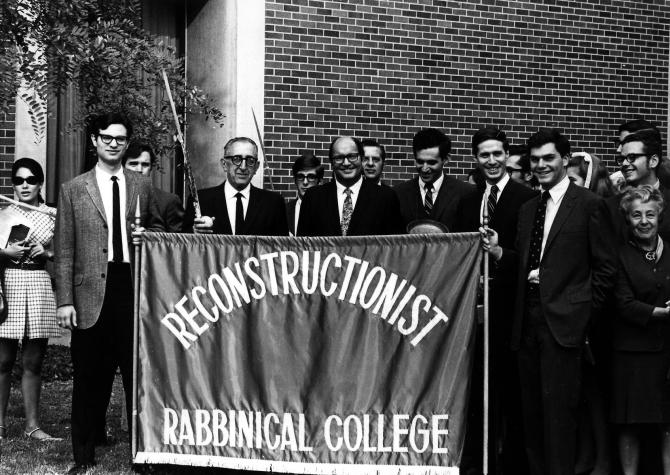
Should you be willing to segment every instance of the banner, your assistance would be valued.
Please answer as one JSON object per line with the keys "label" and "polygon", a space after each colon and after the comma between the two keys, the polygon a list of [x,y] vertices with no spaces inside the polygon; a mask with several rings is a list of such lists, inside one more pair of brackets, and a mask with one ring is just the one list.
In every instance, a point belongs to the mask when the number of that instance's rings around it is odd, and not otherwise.
{"label": "banner", "polygon": [[385,473],[456,474],[463,443],[467,396],[474,338],[474,316],[481,255],[478,233],[334,238],[255,237],[146,233],[142,249],[139,338],[137,449],[135,463],[166,463],[277,472],[330,474]]}

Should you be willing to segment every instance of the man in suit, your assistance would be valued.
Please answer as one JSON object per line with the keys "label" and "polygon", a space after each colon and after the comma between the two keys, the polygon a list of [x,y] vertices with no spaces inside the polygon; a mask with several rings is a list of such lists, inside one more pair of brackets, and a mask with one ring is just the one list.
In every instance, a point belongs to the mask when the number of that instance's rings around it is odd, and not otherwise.
{"label": "man in suit", "polygon": [[333,171],[334,181],[308,189],[303,200],[298,227],[298,236],[354,236],[402,234],[402,225],[399,210],[398,200],[394,192],[389,187],[381,187],[368,180],[363,179],[363,170],[362,159],[364,152],[361,142],[353,137],[337,137],[330,145],[329,158]]}
{"label": "man in suit", "polygon": [[284,200],[280,194],[255,187],[250,183],[259,166],[257,146],[252,139],[245,137],[237,137],[228,141],[224,148],[224,156],[221,160],[221,165],[226,174],[226,181],[215,187],[199,190],[198,194],[202,216],[196,219],[192,197],[189,200],[184,221],[184,231],[189,232],[237,235],[284,236],[289,234]]}
{"label": "man in suit", "polygon": [[378,141],[369,138],[362,140],[362,143],[364,151],[363,168],[364,177],[376,184],[381,185],[381,179],[385,162],[385,149]]}
{"label": "man in suit", "polygon": [[323,178],[324,172],[324,168],[321,163],[321,160],[311,152],[305,152],[295,161],[292,167],[292,173],[297,192],[297,198],[287,201],[287,219],[291,235],[296,235],[302,200],[307,189],[320,184]]}
{"label": "man in suit", "polygon": [[420,219],[430,219],[440,222],[452,231],[457,227],[457,215],[462,198],[475,192],[474,186],[443,174],[443,170],[450,157],[451,141],[444,133],[436,129],[423,129],[415,134],[413,141],[413,150],[416,168],[418,174],[417,178],[401,183],[394,188],[400,202],[400,207],[403,223],[406,228],[410,222]]}
{"label": "man in suit", "polygon": [[68,473],[83,473],[95,464],[94,451],[96,422],[104,418],[106,386],[119,366],[121,371],[126,399],[128,423],[131,431],[133,311],[132,250],[131,241],[134,218],[138,201],[140,205],[142,226],[148,225],[159,231],[162,227],[154,227],[155,208],[150,180],[134,173],[124,173],[122,159],[132,132],[132,126],[126,118],[118,114],[104,114],[94,121],[90,138],[96,150],[97,164],[93,169],[62,185],[59,196],[55,233],[55,258],[57,317],[60,326],[72,330],[71,349],[74,372],[72,404],[72,433],[74,464]]}
{"label": "man in suit", "polygon": [[508,174],[512,180],[527,187],[532,188],[531,179],[532,181],[532,175],[530,169],[530,162],[528,156],[528,151],[525,145],[510,145],[508,153],[509,154],[506,167]]}
{"label": "man in suit", "polygon": [[[154,186],[152,189],[157,208],[164,227],[167,232],[181,232],[183,220],[184,211],[181,200],[176,194],[170,193]],[[123,158],[123,165],[126,170],[137,172],[147,177],[151,177],[152,170],[156,168],[157,159],[153,151],[150,146],[144,143],[134,141],[129,146]]]}
{"label": "man in suit", "polygon": [[[662,145],[660,133],[654,129],[645,129],[632,133],[625,134],[618,148],[619,154],[616,159],[624,178],[626,186],[637,187],[643,185],[650,185],[659,190],[666,201],[670,200],[670,190],[661,183],[658,176],[663,162],[662,157]],[[613,225],[618,244],[625,243],[628,239],[627,231],[628,227],[624,217],[619,210],[619,205],[622,194],[607,198],[607,205]],[[658,232],[663,239],[670,240],[670,206],[666,206],[662,213]]]}
{"label": "man in suit", "polygon": [[[506,268],[491,267],[491,334],[490,361],[492,377],[490,391],[492,404],[490,457],[492,473],[512,473],[520,475],[528,471],[523,465],[523,454],[519,380],[515,354],[509,349],[516,274],[516,267],[511,265]],[[507,172],[509,153],[509,143],[504,132],[494,127],[486,127],[477,131],[472,138],[472,151],[478,169],[485,180],[485,187],[463,198],[459,213],[460,231],[467,232],[478,231],[482,225],[484,209],[488,211],[489,227],[497,231],[499,246],[513,250],[516,238],[519,207],[538,194],[526,186],[514,181]],[[469,465],[480,469],[482,430],[481,424],[483,357],[481,346],[483,339],[482,329],[480,324],[471,392],[467,441],[462,467],[466,474]]]}
{"label": "man in suit", "polygon": [[497,233],[491,231],[483,244],[501,267],[518,258],[518,275],[511,345],[518,353],[525,441],[530,471],[534,475],[565,475],[574,473],[577,419],[576,410],[580,393],[582,357],[586,334],[592,315],[602,307],[615,278],[616,267],[611,247],[606,238],[608,231],[604,202],[595,194],[570,182],[566,170],[570,154],[570,142],[555,129],[542,129],[528,139],[531,167],[543,190],[541,195],[525,203],[520,209],[515,251],[509,251],[499,246]]}

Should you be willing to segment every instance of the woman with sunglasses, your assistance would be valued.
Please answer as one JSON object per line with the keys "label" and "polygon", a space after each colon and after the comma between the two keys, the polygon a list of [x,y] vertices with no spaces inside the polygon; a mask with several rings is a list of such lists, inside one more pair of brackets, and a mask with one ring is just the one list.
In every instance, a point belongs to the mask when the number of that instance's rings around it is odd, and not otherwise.
{"label": "woman with sunglasses", "polygon": [[[32,224],[25,239],[0,250],[0,268],[4,268],[3,284],[8,308],[7,318],[0,326],[0,439],[7,436],[6,414],[10,391],[11,375],[20,340],[22,345],[22,362],[23,366],[22,387],[26,419],[24,434],[29,438],[42,441],[58,440],[40,429],[38,411],[41,386],[41,368],[47,347],[48,338],[61,336],[56,320],[56,305],[50,277],[45,268],[45,263],[54,256],[47,248],[53,237],[54,221],[50,215],[11,204],[12,211],[23,216]],[[54,211],[45,205],[40,195],[45,176],[39,163],[30,158],[21,158],[14,163],[12,169],[12,185],[20,202],[37,207],[45,211]]]}

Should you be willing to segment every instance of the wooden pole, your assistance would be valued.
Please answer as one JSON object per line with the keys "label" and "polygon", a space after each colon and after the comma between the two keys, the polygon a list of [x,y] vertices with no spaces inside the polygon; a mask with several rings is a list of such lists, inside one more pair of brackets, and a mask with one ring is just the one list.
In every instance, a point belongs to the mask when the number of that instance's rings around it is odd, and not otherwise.
{"label": "wooden pole", "polygon": [[[263,159],[264,161],[263,166],[263,170],[268,172],[268,177],[269,187],[271,191],[274,191],[274,184],[272,170],[270,169],[268,160],[264,145],[264,143],[253,107],[251,108],[259,143],[260,147],[263,154]],[[265,176],[265,173],[262,174]]]}
{"label": "wooden pole", "polygon": [[5,195],[0,195],[0,199],[13,204],[17,206],[44,214],[54,219],[56,215],[55,212],[48,210],[44,210],[34,206],[26,204],[4,196]]}
{"label": "wooden pole", "polygon": [[[142,236],[134,233],[132,240],[134,247],[134,309],[133,332],[133,373],[132,396],[132,422],[131,445],[131,456],[133,460],[137,452],[137,435],[138,431],[137,427],[138,413],[137,401],[138,397],[138,371],[139,321],[140,295],[141,246],[142,244]],[[136,230],[141,226],[141,217],[139,195],[138,197],[134,221]]]}
{"label": "wooden pole", "polygon": [[[483,452],[482,471],[484,475],[488,475],[489,429],[489,359],[490,339],[489,304],[489,263],[490,257],[488,251],[483,251],[484,271],[484,281],[483,285],[484,301],[484,351],[483,398]],[[488,207],[488,195],[485,194],[482,216],[482,223],[484,228],[488,231],[489,218]]]}

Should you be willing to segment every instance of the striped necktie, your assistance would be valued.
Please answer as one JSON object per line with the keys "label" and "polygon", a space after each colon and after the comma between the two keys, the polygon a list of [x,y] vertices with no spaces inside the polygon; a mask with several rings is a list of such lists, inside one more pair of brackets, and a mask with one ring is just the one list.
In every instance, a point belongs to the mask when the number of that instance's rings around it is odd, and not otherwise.
{"label": "striped necktie", "polygon": [[489,220],[491,220],[497,203],[497,199],[498,189],[497,185],[493,185],[490,190],[488,197],[487,204],[488,214]]}
{"label": "striped necktie", "polygon": [[432,183],[426,183],[425,186],[425,195],[424,208],[425,212],[428,216],[432,216],[433,204],[433,187]]}

